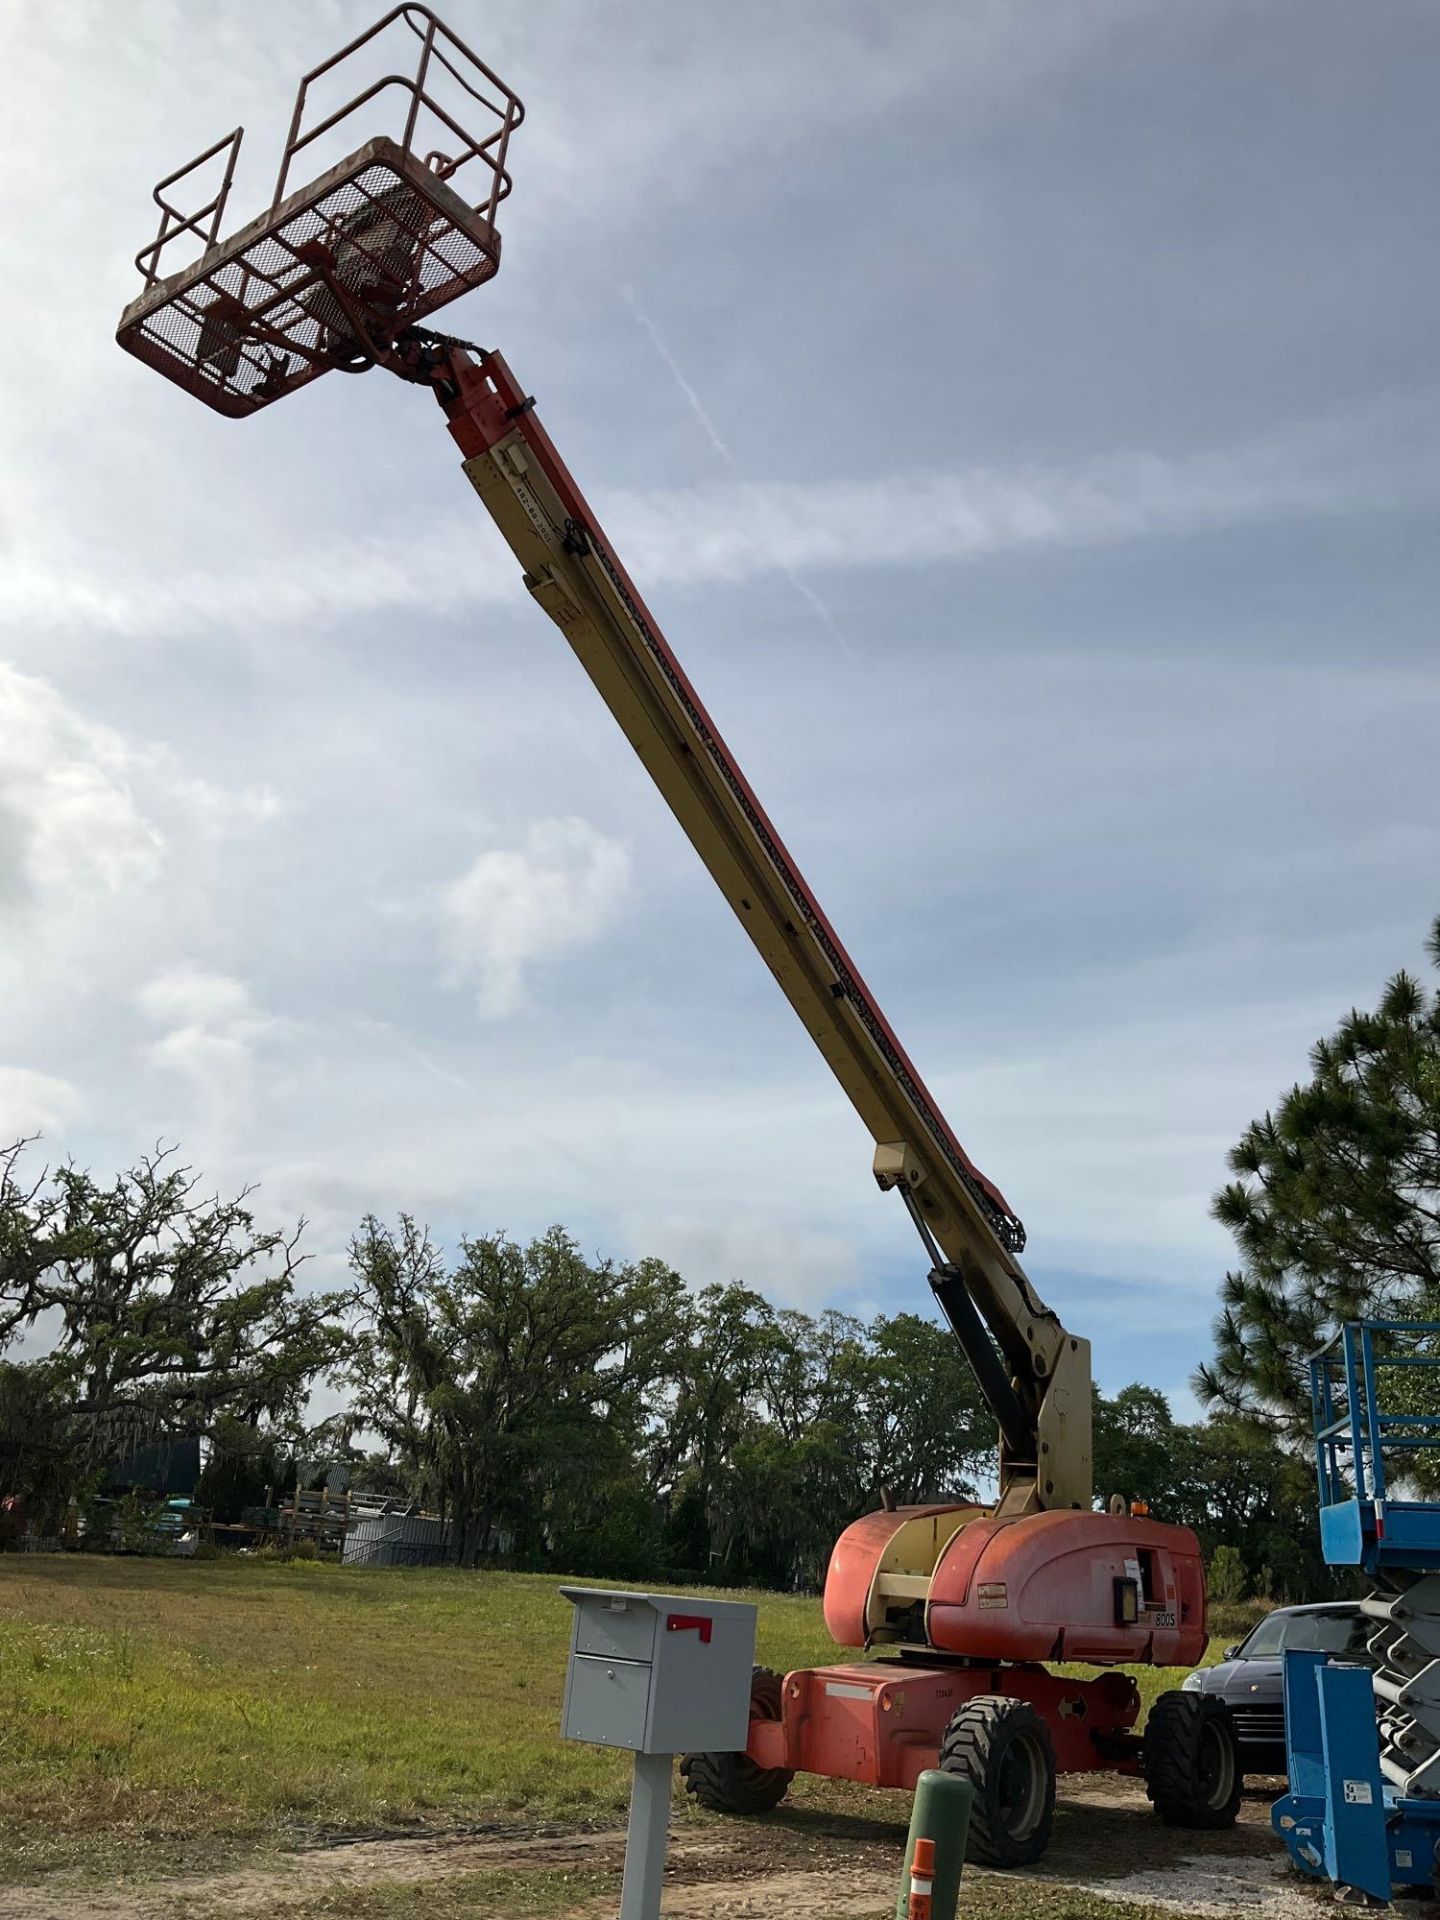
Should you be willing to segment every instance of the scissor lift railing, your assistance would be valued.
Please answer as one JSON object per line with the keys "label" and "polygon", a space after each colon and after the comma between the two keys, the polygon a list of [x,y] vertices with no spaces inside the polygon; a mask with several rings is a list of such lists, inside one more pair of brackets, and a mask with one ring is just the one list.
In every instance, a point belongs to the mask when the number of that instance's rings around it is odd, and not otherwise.
{"label": "scissor lift railing", "polygon": [[[1415,1480],[1415,1454],[1440,1448],[1440,1355],[1435,1324],[1411,1320],[1349,1322],[1309,1364],[1320,1498],[1322,1543],[1329,1564],[1363,1566],[1372,1573],[1387,1565],[1416,1569],[1440,1567],[1440,1510],[1432,1501],[1393,1496],[1391,1487]],[[1401,1378],[1410,1384],[1402,1405],[1396,1404],[1395,1391]]]}
{"label": "scissor lift railing", "polygon": [[[135,259],[145,287],[123,314],[116,336],[123,347],[223,414],[242,418],[332,369],[360,371],[374,364],[377,328],[390,338],[496,273],[501,255],[496,210],[511,188],[506,163],[509,138],[524,116],[520,99],[426,6],[404,3],[300,81],[271,207],[227,239],[219,238],[243,137],[239,128],[156,186],[159,232]],[[407,31],[420,44],[412,72],[382,72],[336,109],[321,114],[312,108],[312,90],[343,66],[388,54],[391,41]],[[293,162],[339,136],[364,108],[368,125],[391,94],[404,110],[396,134],[377,133],[301,188],[288,191]],[[161,273],[176,242],[188,237],[204,247],[199,259],[167,276]],[[219,184],[206,200],[205,167],[219,165]],[[179,204],[188,184],[203,202],[189,210]]]}
{"label": "scissor lift railing", "polygon": [[1370,1627],[1364,1660],[1296,1649],[1285,1656],[1288,1791],[1272,1809],[1272,1825],[1301,1870],[1383,1905],[1396,1887],[1432,1888],[1440,1870],[1440,1505],[1427,1497],[1421,1453],[1440,1447],[1440,1324],[1389,1320],[1348,1323],[1309,1364],[1324,1556],[1331,1566],[1363,1566],[1381,1589],[1358,1603]]}

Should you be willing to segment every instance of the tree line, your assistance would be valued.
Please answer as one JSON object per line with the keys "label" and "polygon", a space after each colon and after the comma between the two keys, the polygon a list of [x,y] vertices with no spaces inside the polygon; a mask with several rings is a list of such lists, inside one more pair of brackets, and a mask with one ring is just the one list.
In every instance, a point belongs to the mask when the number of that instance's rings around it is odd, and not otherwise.
{"label": "tree line", "polygon": [[[665,1262],[593,1259],[559,1226],[524,1245],[500,1234],[463,1239],[449,1257],[412,1218],[363,1220],[350,1246],[347,1283],[321,1292],[304,1287],[299,1235],[258,1226],[249,1195],[210,1197],[175,1155],[158,1151],[108,1182],[72,1166],[38,1167],[34,1142],[0,1153],[0,1495],[20,1494],[40,1531],[102,1481],[109,1463],[162,1436],[203,1433],[213,1440],[202,1500],[235,1512],[308,1461],[346,1460],[354,1483],[445,1514],[458,1557],[629,1578],[688,1578],[800,1588],[819,1584],[833,1539],[851,1519],[885,1501],[983,1499],[993,1470],[995,1428],[953,1339],[916,1313],[859,1317],[777,1308],[742,1283],[694,1290]],[[1307,1358],[1345,1319],[1379,1312],[1428,1318],[1440,1308],[1440,998],[1401,972],[1371,1013],[1355,1012],[1313,1050],[1311,1077],[1244,1133],[1214,1210],[1235,1235],[1241,1263],[1224,1281],[1213,1356],[1195,1375],[1206,1419],[1179,1423],[1162,1393],[1139,1383],[1094,1401],[1097,1492],[1147,1500],[1157,1516],[1193,1526],[1230,1587],[1294,1598],[1323,1591],[1310,1456]],[[316,1431],[306,1414],[317,1382],[338,1390],[345,1410]],[[1440,966],[1440,921],[1429,946]]]}
{"label": "tree line", "polygon": [[[246,1199],[200,1199],[194,1178],[158,1154],[105,1186],[69,1167],[25,1183],[18,1148],[0,1175],[0,1231],[9,1329],[52,1319],[52,1345],[40,1358],[0,1360],[0,1491],[23,1493],[42,1532],[120,1456],[161,1436],[203,1431],[213,1442],[200,1499],[229,1520],[314,1466],[345,1460],[354,1486],[397,1496],[447,1517],[457,1557],[628,1578],[689,1578],[800,1589],[820,1584],[832,1542],[849,1521],[883,1502],[984,1499],[994,1466],[995,1425],[949,1332],[912,1312],[869,1318],[777,1308],[743,1284],[692,1289],[664,1262],[591,1260],[559,1226],[524,1245],[500,1234],[464,1240],[448,1260],[413,1219],[365,1220],[350,1246],[350,1285],[323,1294],[301,1291],[296,1237],[257,1230]],[[1157,1515],[1195,1526],[1208,1551],[1230,1544],[1242,1555],[1248,1589],[1298,1590],[1313,1569],[1296,1544],[1295,1507],[1309,1498],[1309,1470],[1274,1437],[1234,1414],[1183,1426],[1157,1390],[1137,1384],[1094,1402],[1097,1489],[1149,1501]],[[346,1409],[317,1429],[306,1424],[311,1389],[322,1379],[342,1392]]]}

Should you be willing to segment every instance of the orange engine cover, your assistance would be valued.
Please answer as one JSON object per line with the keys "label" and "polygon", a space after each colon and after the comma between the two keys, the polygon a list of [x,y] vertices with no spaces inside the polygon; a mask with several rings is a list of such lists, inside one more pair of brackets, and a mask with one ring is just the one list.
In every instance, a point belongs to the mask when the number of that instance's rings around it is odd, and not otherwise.
{"label": "orange engine cover", "polygon": [[[1203,1656],[1207,1642],[1205,1589],[1200,1545],[1192,1530],[1147,1519],[1077,1511],[1051,1511],[1014,1520],[982,1519],[970,1522],[954,1537],[934,1568],[926,1617],[931,1642],[937,1649],[987,1658],[1194,1666]],[[1130,1582],[1139,1588],[1137,1616],[1131,1623],[1121,1619],[1121,1588]]]}
{"label": "orange engine cover", "polygon": [[1147,1519],[1071,1510],[1044,1512],[1013,1519],[938,1507],[871,1514],[854,1523],[836,1544],[827,1578],[824,1615],[840,1645],[868,1645],[876,1617],[872,1596],[895,1578],[890,1569],[900,1528],[923,1520],[943,1541],[926,1585],[924,1616],[928,1642],[938,1650],[985,1660],[1024,1661],[1067,1660],[1099,1664],[1195,1665],[1207,1645],[1205,1586],[1199,1542],[1191,1530]]}

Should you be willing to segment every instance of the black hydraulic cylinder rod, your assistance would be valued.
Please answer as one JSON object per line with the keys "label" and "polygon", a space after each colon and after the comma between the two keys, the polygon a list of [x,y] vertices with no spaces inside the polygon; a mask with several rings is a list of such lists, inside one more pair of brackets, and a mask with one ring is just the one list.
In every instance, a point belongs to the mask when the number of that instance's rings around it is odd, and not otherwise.
{"label": "black hydraulic cylinder rod", "polygon": [[931,1261],[930,1285],[973,1372],[985,1401],[997,1419],[1009,1464],[1036,1461],[1035,1421],[1006,1372],[1004,1361],[967,1288],[962,1270],[956,1263],[945,1261],[912,1191],[903,1184],[899,1190]]}
{"label": "black hydraulic cylinder rod", "polygon": [[936,1266],[929,1275],[930,1284],[972,1370],[983,1397],[999,1423],[1007,1459],[1012,1465],[1032,1461],[1036,1450],[1034,1423],[1006,1372],[1004,1363],[967,1289],[960,1269],[949,1262]]}

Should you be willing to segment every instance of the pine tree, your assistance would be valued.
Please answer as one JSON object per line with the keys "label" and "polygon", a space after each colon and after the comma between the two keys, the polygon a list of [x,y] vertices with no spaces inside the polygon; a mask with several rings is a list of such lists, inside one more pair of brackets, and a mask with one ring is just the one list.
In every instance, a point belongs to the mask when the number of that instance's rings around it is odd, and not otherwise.
{"label": "pine tree", "polygon": [[[1229,1156],[1236,1177],[1215,1197],[1214,1214],[1235,1236],[1243,1264],[1224,1278],[1214,1361],[1197,1369],[1195,1387],[1204,1404],[1261,1420],[1282,1434],[1300,1439],[1311,1431],[1307,1359],[1329,1341],[1343,1321],[1359,1318],[1432,1317],[1440,1306],[1440,992],[1430,996],[1413,976],[1401,970],[1390,980],[1374,1013],[1354,1011],[1311,1051],[1312,1079],[1289,1090],[1276,1109],[1251,1125]],[[1440,923],[1437,918],[1426,945],[1440,968]]]}

